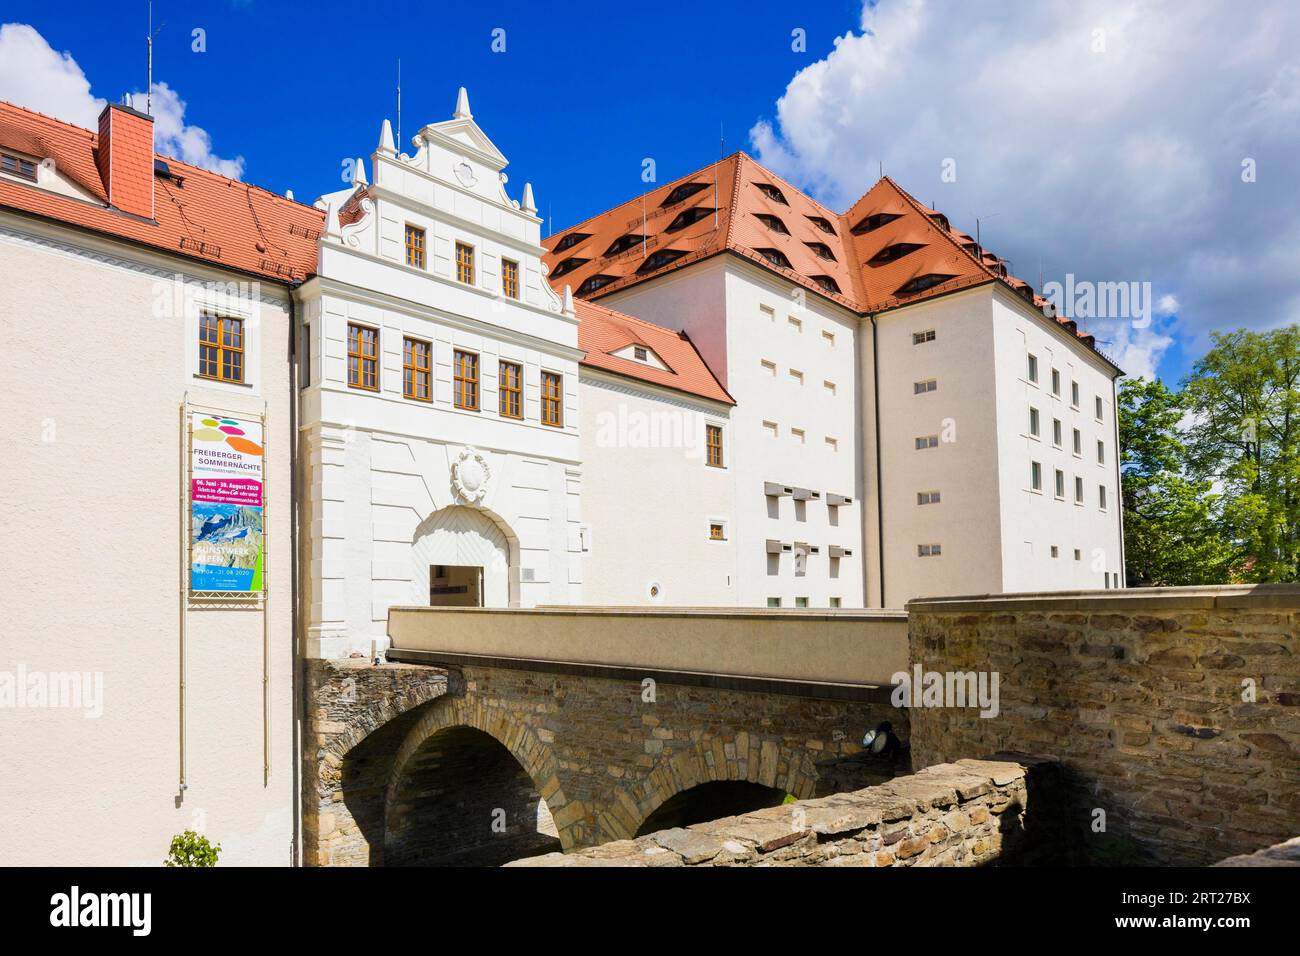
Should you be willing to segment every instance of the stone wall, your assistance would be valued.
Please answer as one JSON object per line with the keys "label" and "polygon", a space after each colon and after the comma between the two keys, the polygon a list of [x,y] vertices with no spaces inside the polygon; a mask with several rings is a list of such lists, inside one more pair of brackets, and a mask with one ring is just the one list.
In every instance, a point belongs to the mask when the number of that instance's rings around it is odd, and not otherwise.
{"label": "stone wall", "polygon": [[[1291,837],[1300,828],[1300,591],[1295,585],[1173,589],[917,601],[909,605],[911,658],[926,671],[997,671],[1001,679],[998,716],[982,719],[974,708],[920,707],[911,710],[912,762],[919,768],[971,754],[1015,748],[1053,757],[1061,763],[1070,792],[1072,842],[1082,862],[1206,864]],[[1095,829],[1103,814],[1105,831]]]}
{"label": "stone wall", "polygon": [[[906,740],[906,716],[890,706],[887,689],[801,687],[746,689],[729,679],[681,675],[678,683],[661,674],[654,682],[558,665],[549,670],[467,663],[445,666],[309,661],[304,801],[304,857],[309,865],[361,865],[448,862],[454,845],[463,849],[459,862],[500,862],[555,843],[567,850],[635,836],[650,817],[672,799],[671,818],[699,820],[704,807],[756,807],[789,796],[810,798],[850,773],[835,758],[860,753],[862,734],[885,719]],[[852,771],[859,780],[893,775],[893,766],[874,765]],[[735,783],[752,787],[703,787]]]}
{"label": "stone wall", "polygon": [[687,827],[660,831],[632,840],[622,840],[567,854],[554,853],[515,861],[510,866],[958,866],[1049,864],[1060,861],[1063,843],[1062,792],[1058,767],[1050,761],[1010,754],[933,766],[915,774],[863,790],[789,804]]}

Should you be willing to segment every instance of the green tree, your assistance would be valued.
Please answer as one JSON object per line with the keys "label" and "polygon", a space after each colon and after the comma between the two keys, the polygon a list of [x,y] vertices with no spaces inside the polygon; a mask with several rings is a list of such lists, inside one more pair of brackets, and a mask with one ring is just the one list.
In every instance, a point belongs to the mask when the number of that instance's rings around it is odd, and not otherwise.
{"label": "green tree", "polygon": [[1123,382],[1119,397],[1119,414],[1125,546],[1128,584],[1138,586],[1164,586],[1223,583],[1229,580],[1235,547],[1220,534],[1216,511],[1219,498],[1211,492],[1211,480],[1189,478],[1184,472],[1186,453],[1181,428],[1189,403],[1185,395],[1170,390],[1160,381],[1140,378]]}
{"label": "green tree", "polygon": [[1255,582],[1293,581],[1300,577],[1300,325],[1263,332],[1237,331],[1213,335],[1214,346],[1196,365],[1184,385],[1192,420],[1187,437],[1189,474],[1198,479],[1211,481],[1222,496],[1222,524],[1242,554],[1240,579]]}

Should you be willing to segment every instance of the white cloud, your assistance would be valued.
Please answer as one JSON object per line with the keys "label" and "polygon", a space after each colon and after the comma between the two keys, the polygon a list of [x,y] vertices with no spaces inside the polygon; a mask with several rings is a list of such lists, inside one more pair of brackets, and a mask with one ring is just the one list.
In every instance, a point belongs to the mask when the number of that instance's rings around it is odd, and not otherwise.
{"label": "white cloud", "polygon": [[[8,23],[0,25],[0,99],[94,130],[106,101],[92,94],[89,80],[70,53],[54,51],[38,31],[26,24]],[[210,136],[204,128],[184,123],[185,103],[166,82],[155,82],[152,87],[156,151],[233,178],[242,177],[244,157],[222,158],[213,153]],[[132,104],[143,111],[146,96],[141,92],[132,92]]]}
{"label": "white cloud", "polygon": [[[860,31],[838,39],[830,55],[797,73],[778,102],[774,120],[757,122],[750,134],[758,158],[840,210],[848,207],[876,179],[877,163],[921,200],[946,211],[956,226],[973,233],[975,216],[988,217],[982,235],[988,247],[1011,260],[1013,271],[1037,286],[1072,271],[1080,280],[1153,282],[1159,314],[1170,317],[1162,332],[1096,327],[1099,344],[1134,375],[1158,361],[1176,336],[1193,352],[1204,346],[1210,329],[1243,326],[1265,327],[1298,320],[1300,262],[1286,238],[1300,236],[1295,157],[1300,151],[1300,74],[1292,53],[1300,44],[1300,10],[1292,0],[1261,0],[1247,17],[1229,0],[1189,4],[1172,0],[1045,0],[1031,4],[931,3],[926,0],[881,0],[864,6]],[[1258,181],[1242,182],[1242,162],[1253,159]],[[941,180],[942,163],[956,160],[956,182]]]}

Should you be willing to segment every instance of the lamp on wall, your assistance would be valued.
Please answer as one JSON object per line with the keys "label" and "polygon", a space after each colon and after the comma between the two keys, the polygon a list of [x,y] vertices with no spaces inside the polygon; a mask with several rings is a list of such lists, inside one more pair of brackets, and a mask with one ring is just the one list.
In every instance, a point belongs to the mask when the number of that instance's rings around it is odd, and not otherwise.
{"label": "lamp on wall", "polygon": [[902,747],[901,742],[893,732],[891,722],[883,721],[873,730],[868,731],[863,737],[863,745],[873,757],[890,760],[895,759]]}

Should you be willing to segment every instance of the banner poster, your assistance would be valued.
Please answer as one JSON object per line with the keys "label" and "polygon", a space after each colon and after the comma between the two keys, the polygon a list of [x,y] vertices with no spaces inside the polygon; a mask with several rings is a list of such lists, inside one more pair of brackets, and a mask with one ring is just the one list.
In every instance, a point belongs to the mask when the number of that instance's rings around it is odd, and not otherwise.
{"label": "banner poster", "polygon": [[200,591],[257,593],[263,591],[263,422],[223,417],[206,413],[191,414],[191,478],[190,499],[191,549],[190,590]]}

